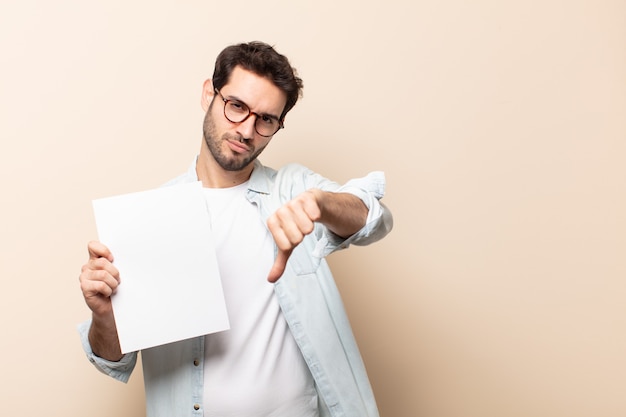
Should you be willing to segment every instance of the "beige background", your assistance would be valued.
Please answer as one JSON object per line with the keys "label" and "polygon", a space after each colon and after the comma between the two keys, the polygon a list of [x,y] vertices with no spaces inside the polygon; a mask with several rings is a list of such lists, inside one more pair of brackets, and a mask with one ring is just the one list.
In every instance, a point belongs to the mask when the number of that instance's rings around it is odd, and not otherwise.
{"label": "beige background", "polygon": [[5,416],[142,416],[144,408],[140,371],[124,386],[96,372],[84,358],[74,326],[89,315],[78,289],[78,272],[86,257],[85,242],[96,237],[91,199],[155,187],[186,169],[198,149],[201,135],[200,89],[223,45],[262,38],[290,57],[305,81],[305,96],[261,160],[274,166],[297,160],[338,181],[384,169],[388,179],[386,202],[395,213],[395,229],[385,242],[330,256],[384,417],[626,416],[626,184],[626,4],[622,1],[342,1],[331,0],[242,2],[158,1],[1,0],[0,5],[0,176],[1,186],[0,249],[2,356],[1,414]]}

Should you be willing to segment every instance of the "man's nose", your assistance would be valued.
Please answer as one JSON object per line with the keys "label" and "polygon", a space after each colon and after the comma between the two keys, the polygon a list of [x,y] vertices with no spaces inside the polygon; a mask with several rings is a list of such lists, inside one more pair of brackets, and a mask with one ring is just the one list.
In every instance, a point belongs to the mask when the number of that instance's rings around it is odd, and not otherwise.
{"label": "man's nose", "polygon": [[251,113],[248,118],[241,122],[240,123],[237,129],[238,133],[246,140],[253,139],[256,133],[255,127],[257,115],[253,113]]}

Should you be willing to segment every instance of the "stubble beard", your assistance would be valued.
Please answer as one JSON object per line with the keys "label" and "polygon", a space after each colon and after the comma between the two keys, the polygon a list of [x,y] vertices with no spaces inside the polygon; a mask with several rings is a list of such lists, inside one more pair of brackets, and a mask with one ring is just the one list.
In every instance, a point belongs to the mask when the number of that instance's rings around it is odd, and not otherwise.
{"label": "stubble beard", "polygon": [[218,140],[218,133],[210,111],[207,111],[203,125],[203,134],[205,142],[211,154],[220,167],[227,171],[241,171],[256,159],[265,148],[265,146],[259,149],[254,150],[251,154],[243,158],[231,157],[225,154],[220,145],[229,140],[242,141],[241,137],[225,133]]}

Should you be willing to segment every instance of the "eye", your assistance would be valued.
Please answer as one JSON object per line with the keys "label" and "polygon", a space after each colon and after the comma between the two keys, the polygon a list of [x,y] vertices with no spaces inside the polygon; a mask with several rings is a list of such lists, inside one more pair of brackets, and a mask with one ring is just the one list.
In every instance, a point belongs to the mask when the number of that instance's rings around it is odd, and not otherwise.
{"label": "eye", "polygon": [[237,101],[229,100],[227,104],[230,110],[236,113],[240,113],[244,114],[248,112],[248,108],[246,105],[242,103]]}
{"label": "eye", "polygon": [[275,126],[278,122],[275,118],[265,115],[264,115],[260,117],[261,122],[265,125],[271,126]]}

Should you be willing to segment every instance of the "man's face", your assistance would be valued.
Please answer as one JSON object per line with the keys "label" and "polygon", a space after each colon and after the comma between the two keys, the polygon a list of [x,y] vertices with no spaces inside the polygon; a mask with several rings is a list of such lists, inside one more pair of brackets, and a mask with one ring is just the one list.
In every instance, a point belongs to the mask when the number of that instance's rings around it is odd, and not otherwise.
{"label": "man's face", "polygon": [[[227,171],[238,171],[242,170],[255,160],[272,138],[259,135],[255,128],[255,124],[258,116],[252,114],[244,121],[237,123],[230,122],[224,115],[224,109],[225,103],[219,95],[213,91],[204,93],[212,94],[212,100],[207,111],[204,122],[204,139],[212,156],[221,168]],[[233,71],[227,84],[220,89],[221,95],[227,100],[235,100],[244,104],[254,113],[268,116],[279,117],[283,110],[286,103],[286,95],[269,80],[236,66]]]}

